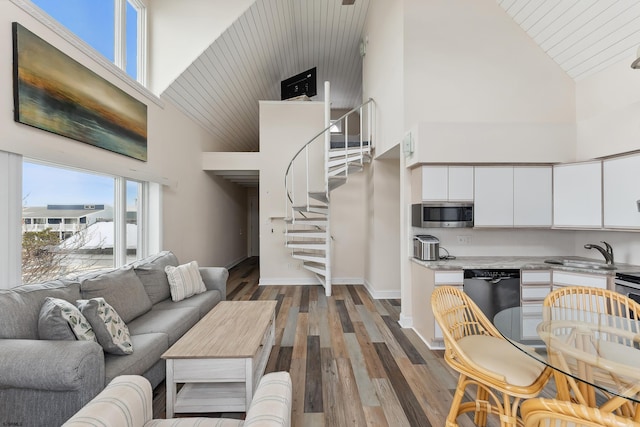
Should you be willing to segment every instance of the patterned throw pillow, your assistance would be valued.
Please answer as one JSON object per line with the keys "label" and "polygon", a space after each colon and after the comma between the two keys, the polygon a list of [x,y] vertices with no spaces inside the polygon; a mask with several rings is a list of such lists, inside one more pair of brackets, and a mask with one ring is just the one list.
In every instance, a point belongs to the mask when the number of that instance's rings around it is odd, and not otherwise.
{"label": "patterned throw pillow", "polygon": [[169,283],[171,295],[173,301],[179,301],[189,297],[206,291],[206,288],[199,271],[199,267],[196,261],[191,262],[177,267],[171,266],[164,267]]}
{"label": "patterned throw pillow", "polygon": [[38,321],[38,330],[39,338],[43,340],[85,340],[97,342],[96,336],[90,324],[80,310],[71,303],[65,300],[51,297],[47,297],[44,302],[41,308]]}
{"label": "patterned throw pillow", "polygon": [[103,348],[104,352],[120,355],[124,355],[133,353],[133,348],[129,331],[127,326],[115,310],[101,296],[87,300],[78,300],[77,303],[80,310],[90,323],[96,335],[98,342]]}

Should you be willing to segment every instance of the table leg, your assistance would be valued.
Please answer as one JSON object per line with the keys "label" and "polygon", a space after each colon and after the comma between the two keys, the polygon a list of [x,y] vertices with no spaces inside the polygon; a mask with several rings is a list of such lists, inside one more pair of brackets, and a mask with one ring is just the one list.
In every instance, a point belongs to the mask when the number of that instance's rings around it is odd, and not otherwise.
{"label": "table leg", "polygon": [[166,362],[166,419],[173,418],[174,414],[174,409],[176,398],[176,385],[174,381],[174,373],[173,360],[169,358]]}

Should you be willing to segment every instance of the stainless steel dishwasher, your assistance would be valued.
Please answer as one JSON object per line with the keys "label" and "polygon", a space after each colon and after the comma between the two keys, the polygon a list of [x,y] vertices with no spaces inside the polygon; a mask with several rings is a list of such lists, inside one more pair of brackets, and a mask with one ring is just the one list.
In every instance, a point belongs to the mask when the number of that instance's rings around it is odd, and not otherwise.
{"label": "stainless steel dishwasher", "polygon": [[464,271],[463,290],[479,307],[492,323],[495,315],[506,308],[515,307],[520,305],[520,269],[470,269]]}

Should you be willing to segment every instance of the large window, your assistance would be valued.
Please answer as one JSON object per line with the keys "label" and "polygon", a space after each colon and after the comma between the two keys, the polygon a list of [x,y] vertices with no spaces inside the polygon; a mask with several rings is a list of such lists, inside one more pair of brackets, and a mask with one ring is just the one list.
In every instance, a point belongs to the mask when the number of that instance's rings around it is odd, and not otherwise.
{"label": "large window", "polygon": [[22,183],[22,283],[27,284],[77,274],[96,269],[110,268],[133,260],[142,255],[141,211],[141,199],[145,183],[104,175],[33,162],[24,161]]}
{"label": "large window", "polygon": [[129,76],[145,85],[145,71],[146,9],[143,0],[30,0],[36,5],[112,62],[125,71]]}

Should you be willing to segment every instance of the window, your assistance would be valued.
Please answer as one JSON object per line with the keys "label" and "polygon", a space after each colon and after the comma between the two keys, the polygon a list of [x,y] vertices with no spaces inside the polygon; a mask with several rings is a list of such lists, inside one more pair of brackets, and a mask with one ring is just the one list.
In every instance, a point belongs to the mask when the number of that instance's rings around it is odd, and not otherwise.
{"label": "window", "polygon": [[[110,268],[135,260],[137,256],[142,256],[140,235],[138,227],[141,222],[140,196],[145,183],[134,181],[126,181],[126,203],[119,203],[116,197],[118,182],[125,182],[123,178],[32,162],[23,161],[22,214],[22,280],[24,284],[38,282],[97,269]],[[117,230],[121,226],[126,226],[125,241],[119,241]],[[118,252],[126,253],[126,259],[118,259]],[[119,223],[119,218],[125,218],[124,224]]]}
{"label": "window", "polygon": [[145,80],[146,49],[144,48],[146,39],[146,8],[142,0],[30,0],[37,6],[109,60],[122,69],[131,77],[144,85]]}

